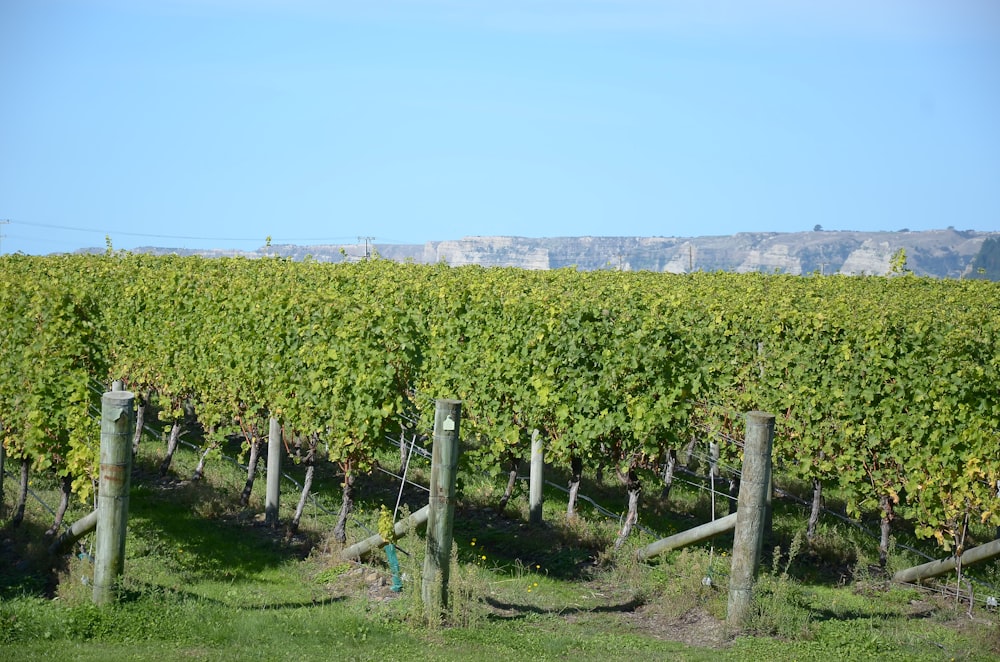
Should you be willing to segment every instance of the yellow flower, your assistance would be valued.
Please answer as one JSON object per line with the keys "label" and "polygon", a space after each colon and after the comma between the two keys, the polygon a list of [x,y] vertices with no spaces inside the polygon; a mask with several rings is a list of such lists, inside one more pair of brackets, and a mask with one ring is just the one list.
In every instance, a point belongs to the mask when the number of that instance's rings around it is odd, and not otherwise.
{"label": "yellow flower", "polygon": [[481,558],[481,560],[486,560],[486,555],[482,555]]}

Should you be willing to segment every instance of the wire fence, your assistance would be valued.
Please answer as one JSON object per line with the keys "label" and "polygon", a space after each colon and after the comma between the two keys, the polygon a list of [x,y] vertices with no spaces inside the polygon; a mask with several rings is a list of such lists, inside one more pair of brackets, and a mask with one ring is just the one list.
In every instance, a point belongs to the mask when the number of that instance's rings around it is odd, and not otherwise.
{"label": "wire fence", "polygon": [[[707,493],[712,501],[712,519],[715,520],[715,501],[718,496],[733,503],[737,498],[733,494],[715,488],[715,473],[723,471],[738,480],[742,473],[738,467],[719,461],[718,442],[732,444],[742,448],[742,441],[706,425],[699,425],[706,435],[687,448],[687,465],[694,459],[710,468],[706,475],[697,473],[682,465],[675,467],[672,480]],[[401,475],[376,464],[375,470],[399,482],[400,488],[392,518],[398,514],[403,489],[408,486],[430,493],[429,487],[409,479],[406,474],[411,460],[414,456],[430,462],[431,452],[416,443],[430,438],[434,431],[424,429],[422,422],[410,415],[399,416],[399,428],[410,435],[410,441],[406,442],[405,433],[401,433],[398,439],[386,434],[384,441],[400,451],[406,448],[406,462]],[[821,513],[854,527],[872,539],[879,539],[881,534],[844,514],[822,507]],[[591,505],[595,511],[611,519],[622,521],[625,515],[605,507],[589,496],[577,493],[577,498]],[[972,585],[977,584],[997,593],[996,587],[984,581],[966,576],[962,579],[969,584],[969,600],[991,605],[995,598],[991,596],[975,598]],[[775,487],[775,495],[804,507],[811,508],[811,503],[788,491]],[[56,510],[40,495],[29,487],[26,493],[55,518]],[[916,548],[896,541],[895,546],[928,561],[932,561],[936,558]],[[307,495],[314,508],[330,516],[339,515],[324,506],[313,491]],[[218,457],[244,471],[249,471],[249,467],[238,459],[221,452]],[[198,453],[203,453],[206,449],[183,438],[186,433],[182,431],[178,443]],[[961,589],[951,589],[913,583],[918,588],[955,595]],[[301,492],[304,485],[287,473],[282,471],[281,477]],[[374,531],[355,517],[350,517],[351,523],[374,536]],[[143,432],[155,438],[161,437],[162,432],[144,423]],[[637,521],[635,526],[654,538],[663,536]],[[546,480],[545,485],[567,494],[571,491],[562,485]],[[99,421],[101,414],[100,407],[90,404],[91,415]],[[102,385],[96,382],[88,386],[96,394],[103,394]],[[67,530],[71,524],[63,520],[61,527]],[[529,476],[517,475],[519,481],[529,480]],[[5,466],[5,475],[17,477]],[[258,470],[266,476],[266,466]],[[707,444],[709,448],[708,454],[702,449]],[[677,474],[681,474],[696,480],[682,478]],[[432,398],[422,396],[429,402],[433,402]]]}

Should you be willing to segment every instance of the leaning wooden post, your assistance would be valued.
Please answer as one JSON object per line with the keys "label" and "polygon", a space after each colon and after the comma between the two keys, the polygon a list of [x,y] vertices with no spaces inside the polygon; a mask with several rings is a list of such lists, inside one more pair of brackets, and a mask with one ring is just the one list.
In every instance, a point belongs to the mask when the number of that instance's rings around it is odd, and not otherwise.
{"label": "leaning wooden post", "polygon": [[759,568],[770,482],[770,470],[775,419],[774,415],[753,410],[746,415],[746,436],[733,548],[727,616],[727,626],[732,632],[741,629],[747,620],[752,599],[752,590]]}
{"label": "leaning wooden post", "polygon": [[50,545],[49,550],[50,554],[59,554],[69,550],[71,546],[81,538],[94,530],[97,523],[98,511],[95,510],[76,521],[65,531]]}
{"label": "leaning wooden post", "polygon": [[[942,575],[956,569],[958,560],[954,555],[946,559],[937,560],[896,572],[893,577],[893,581],[899,583],[906,583],[917,582]],[[968,566],[1000,556],[1000,538],[991,542],[966,550],[960,557],[963,568]]]}
{"label": "leaning wooden post", "polygon": [[683,531],[645,546],[637,551],[637,559],[641,561],[663,553],[694,544],[734,529],[738,515],[734,513],[717,520]]}
{"label": "leaning wooden post", "polygon": [[118,577],[123,573],[132,457],[131,447],[134,395],[127,391],[106,392],[102,397],[100,460],[96,533],[96,553],[93,595],[93,603],[103,605],[111,601],[115,594]]}
{"label": "leaning wooden post", "polygon": [[529,524],[538,525],[543,522],[543,513],[542,509],[543,495],[544,448],[539,430],[534,429],[531,438],[531,452],[529,486]]}
{"label": "leaning wooden post", "polygon": [[441,399],[436,402],[432,455],[432,461],[426,550],[422,579],[422,597],[428,620],[439,620],[448,603],[448,584],[453,533],[454,504],[461,409],[461,401]]}
{"label": "leaning wooden post", "polygon": [[277,526],[279,509],[282,448],[281,425],[277,418],[271,417],[269,425],[269,432],[266,489],[265,514],[265,523],[273,527]]}

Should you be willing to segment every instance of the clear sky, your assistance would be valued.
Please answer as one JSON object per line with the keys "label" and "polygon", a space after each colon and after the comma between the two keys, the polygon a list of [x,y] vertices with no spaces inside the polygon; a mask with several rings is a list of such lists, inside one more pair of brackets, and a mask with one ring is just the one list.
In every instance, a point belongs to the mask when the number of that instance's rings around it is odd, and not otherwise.
{"label": "clear sky", "polygon": [[416,243],[474,235],[564,236],[587,235],[690,236],[759,231],[936,229],[1000,230],[1000,1],[991,0],[267,0],[0,0],[0,221],[0,252],[43,253],[104,245],[109,234],[115,248],[156,246],[256,249],[271,235],[273,243],[355,243],[362,236],[384,243]]}

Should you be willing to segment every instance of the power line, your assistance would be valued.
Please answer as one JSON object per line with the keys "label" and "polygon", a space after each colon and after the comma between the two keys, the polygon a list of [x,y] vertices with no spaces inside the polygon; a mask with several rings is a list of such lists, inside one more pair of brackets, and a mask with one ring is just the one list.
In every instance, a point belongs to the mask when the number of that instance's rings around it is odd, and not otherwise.
{"label": "power line", "polygon": [[15,224],[32,227],[73,231],[93,233],[98,233],[151,238],[195,240],[224,241],[264,241],[260,238],[218,237],[180,235],[171,235],[133,232],[125,231],[113,231],[54,224],[25,222],[23,221],[14,221]]}
{"label": "power line", "polygon": [[[20,221],[3,221],[2,224],[9,223],[31,227],[105,234],[109,235],[147,238],[210,241],[258,241],[264,243],[265,239],[258,237],[223,237],[143,233],[117,230],[113,231],[55,224],[39,223]],[[279,237],[281,242],[309,241],[322,242],[349,242],[354,238],[349,236],[342,236],[338,237],[295,237],[289,238]],[[365,239],[372,240],[376,237],[367,237]],[[272,241],[272,246],[276,242]]]}

